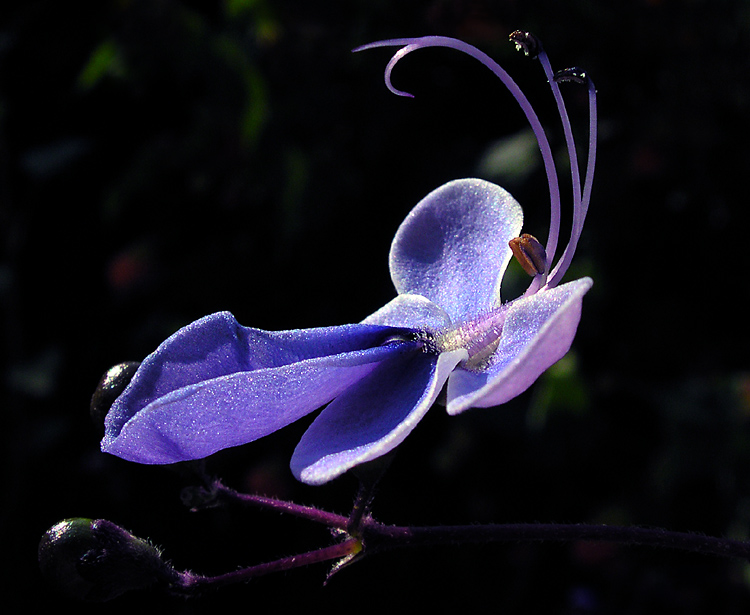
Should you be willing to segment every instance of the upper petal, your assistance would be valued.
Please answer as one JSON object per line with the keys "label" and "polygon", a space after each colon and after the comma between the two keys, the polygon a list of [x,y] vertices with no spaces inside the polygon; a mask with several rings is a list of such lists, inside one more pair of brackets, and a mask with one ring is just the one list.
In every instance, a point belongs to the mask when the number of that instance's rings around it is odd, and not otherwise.
{"label": "upper petal", "polygon": [[112,406],[106,418],[102,449],[127,459],[144,463],[169,463],[206,456],[220,449],[250,441],[272,432],[322,405],[370,371],[379,361],[403,351],[404,344],[379,346],[398,329],[365,325],[273,332],[243,327],[228,313],[219,313],[204,318],[182,329],[168,339],[142,363],[128,387]]}
{"label": "upper petal", "polygon": [[495,307],[500,304],[500,282],[512,254],[507,242],[519,234],[522,224],[522,209],[507,191],[492,183],[477,179],[465,179],[450,182],[436,189],[417,204],[398,229],[391,248],[390,257],[391,276],[398,292],[422,295],[445,310],[454,322]]}
{"label": "upper petal", "polygon": [[580,318],[583,295],[590,289],[593,283],[590,278],[584,278],[517,300],[509,305],[498,347],[493,355],[493,361],[485,371],[479,373],[458,368],[450,377],[447,388],[447,410],[449,414],[457,414],[471,407],[488,407],[502,404],[523,392],[548,368],[564,356],[571,346]]}
{"label": "upper petal", "polygon": [[379,364],[377,368],[325,408],[303,436],[294,453],[291,462],[292,471],[299,480],[314,485],[329,481],[355,466],[388,453],[406,438],[434,402],[451,372],[459,362],[469,356],[465,350],[461,349],[436,355],[421,352],[407,353]]}

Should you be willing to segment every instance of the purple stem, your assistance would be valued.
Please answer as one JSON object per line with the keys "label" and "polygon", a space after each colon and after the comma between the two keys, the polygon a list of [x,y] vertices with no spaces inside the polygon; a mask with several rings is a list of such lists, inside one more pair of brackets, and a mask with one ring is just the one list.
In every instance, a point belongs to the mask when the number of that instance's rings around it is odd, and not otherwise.
{"label": "purple stem", "polygon": [[534,541],[549,541],[564,542],[581,540],[611,542],[633,545],[642,545],[681,550],[709,555],[750,559],[750,543],[689,533],[649,528],[578,524],[500,524],[426,527],[387,526],[368,518],[363,525],[362,532],[363,542],[368,548],[387,549],[452,544]]}
{"label": "purple stem", "polygon": [[300,505],[293,502],[285,501],[263,496],[241,493],[227,487],[218,481],[214,487],[219,498],[225,500],[288,514],[334,528],[345,530],[349,522],[348,517],[312,507]]}
{"label": "purple stem", "polygon": [[361,541],[351,538],[343,542],[309,552],[283,558],[270,562],[253,566],[216,576],[207,576],[197,575],[188,571],[180,573],[178,582],[171,587],[171,592],[187,596],[198,594],[208,589],[215,589],[222,586],[243,582],[275,572],[283,571],[326,561],[342,558],[356,554],[361,548]]}
{"label": "purple stem", "polygon": [[361,517],[357,528],[346,527],[350,518],[319,509],[264,497],[238,493],[219,484],[219,491],[230,499],[303,518],[331,527],[356,533],[361,539],[367,549],[387,549],[446,544],[458,544],[482,542],[530,541],[556,541],[560,542],[582,540],[613,542],[635,545],[648,545],[727,557],[737,557],[750,559],[750,542],[745,542],[690,533],[670,531],[666,529],[582,524],[533,523],[444,526],[402,526],[386,525],[368,516]]}
{"label": "purple stem", "polygon": [[217,492],[225,499],[258,506],[304,518],[346,531],[349,537],[342,542],[315,550],[215,576],[201,576],[188,571],[176,573],[176,577],[169,580],[171,592],[180,595],[189,596],[230,584],[245,582],[267,574],[338,559],[334,572],[357,555],[406,548],[441,545],[481,544],[511,542],[550,541],[556,542],[597,541],[673,549],[707,555],[750,559],[750,543],[690,533],[670,531],[662,529],[582,524],[551,524],[537,523],[442,526],[396,526],[383,524],[366,515],[358,519],[357,527],[345,527],[351,519],[322,510],[264,497],[242,494],[217,484]]}

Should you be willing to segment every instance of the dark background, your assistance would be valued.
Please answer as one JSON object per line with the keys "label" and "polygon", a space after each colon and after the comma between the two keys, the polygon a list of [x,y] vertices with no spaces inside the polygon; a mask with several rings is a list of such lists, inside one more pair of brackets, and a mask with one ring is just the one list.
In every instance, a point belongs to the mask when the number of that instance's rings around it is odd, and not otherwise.
{"label": "dark background", "polygon": [[[597,82],[600,107],[599,163],[590,214],[570,276],[593,276],[573,352],[526,393],[504,407],[449,417],[436,407],[401,447],[375,501],[375,516],[400,524],[555,521],[633,524],[744,538],[750,529],[750,378],[746,313],[750,80],[750,4],[740,0],[511,0],[337,1],[269,0],[44,2],[5,2],[0,25],[0,355],[3,426],[3,546],[5,601],[14,612],[71,607],[84,614],[103,607],[73,604],[39,578],[36,547],[43,531],[64,517],[107,518],[162,546],[177,567],[212,575],[328,543],[325,529],[256,511],[221,509],[192,513],[180,503],[180,490],[196,481],[173,468],[137,466],[98,452],[99,431],[88,416],[89,398],[101,374],[116,362],[141,359],[178,327],[213,311],[229,309],[246,325],[276,330],[357,322],[392,298],[386,255],[397,225],[420,198],[447,180],[480,174],[509,188],[525,208],[528,231],[546,237],[548,197],[542,167],[489,169],[478,162],[493,143],[525,128],[523,117],[497,81],[476,62],[448,50],[420,51],[398,66],[394,83],[416,95],[414,101],[395,97],[381,84],[388,49],[351,55],[350,48],[381,38],[442,34],[472,42],[506,66],[534,101],[557,150],[561,144],[559,125],[540,66],[515,52],[506,35],[521,27],[541,37],[555,67],[583,66]],[[106,606],[109,612],[204,613],[224,608],[374,612],[442,607],[483,608],[502,613],[746,613],[750,605],[750,566],[741,562],[642,548],[582,543],[452,547],[376,556],[345,570],[324,587],[325,565],[268,577],[187,603],[155,592],[131,593]],[[211,457],[206,467],[232,486],[347,512],[357,486],[350,476],[316,489],[296,483],[287,463],[307,420],[265,440]],[[579,136],[586,137],[585,90],[564,88]]]}

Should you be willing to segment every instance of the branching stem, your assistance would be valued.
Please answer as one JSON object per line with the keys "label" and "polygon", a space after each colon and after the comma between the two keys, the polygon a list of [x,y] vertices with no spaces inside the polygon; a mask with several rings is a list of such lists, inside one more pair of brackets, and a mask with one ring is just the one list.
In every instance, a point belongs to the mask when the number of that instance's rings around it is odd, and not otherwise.
{"label": "branching stem", "polygon": [[[217,482],[213,487],[218,501],[241,503],[306,519],[339,531],[344,540],[319,549],[211,577],[205,577],[189,572],[178,573],[171,587],[172,592],[183,595],[192,595],[229,584],[244,582],[271,573],[327,561],[338,560],[334,570],[360,556],[398,549],[432,546],[458,546],[466,544],[497,544],[507,542],[561,542],[594,541],[677,550],[712,556],[750,559],[750,542],[654,528],[582,524],[530,523],[438,526],[402,526],[388,525],[375,520],[367,512],[361,517],[356,510],[348,517],[316,508],[267,497],[239,493]],[[360,506],[369,498],[365,497]]]}

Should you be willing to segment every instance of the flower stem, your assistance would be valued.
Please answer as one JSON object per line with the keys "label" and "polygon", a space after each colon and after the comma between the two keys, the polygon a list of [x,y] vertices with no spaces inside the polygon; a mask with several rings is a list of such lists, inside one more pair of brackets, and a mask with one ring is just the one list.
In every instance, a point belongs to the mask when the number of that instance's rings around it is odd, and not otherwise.
{"label": "flower stem", "polygon": [[365,546],[365,551],[387,550],[401,548],[415,548],[433,545],[453,545],[477,543],[486,543],[543,541],[566,542],[582,540],[607,542],[681,550],[700,554],[750,559],[750,542],[741,541],[686,532],[680,532],[657,528],[584,524],[533,523],[435,526],[407,526],[387,525],[372,518],[369,514],[369,507],[364,507],[364,515],[360,516],[355,509],[349,518],[325,510],[260,496],[242,494],[217,483],[219,494],[227,499],[285,513],[345,531],[355,530]]}
{"label": "flower stem", "polygon": [[333,545],[215,576],[201,576],[188,571],[177,573],[177,579],[170,584],[171,592],[185,597],[197,595],[209,590],[236,583],[242,583],[267,574],[338,559],[338,567],[350,561],[357,554],[374,553],[403,548],[418,548],[426,546],[447,545],[455,546],[474,543],[488,544],[493,543],[543,541],[567,542],[583,540],[608,542],[682,550],[699,554],[750,559],[750,543],[689,533],[669,531],[663,529],[579,524],[503,524],[440,526],[392,526],[377,522],[368,516],[361,519],[358,529],[362,539],[352,537]]}
{"label": "flower stem", "polygon": [[263,496],[241,493],[227,487],[217,481],[213,486],[217,497],[221,500],[244,504],[288,514],[315,522],[334,528],[345,530],[349,521],[348,517],[313,507],[301,505],[291,502]]}
{"label": "flower stem", "polygon": [[355,556],[407,548],[419,548],[427,546],[458,546],[468,544],[491,544],[509,542],[561,542],[594,541],[686,551],[699,554],[750,560],[750,542],[654,528],[584,524],[530,523],[438,526],[398,526],[381,523],[370,516],[369,509],[373,489],[377,481],[364,480],[350,518],[319,509],[272,498],[240,493],[216,481],[212,490],[219,501],[242,503],[306,519],[339,530],[345,540],[329,546],[216,576],[201,576],[188,571],[176,573],[176,580],[170,581],[170,590],[175,594],[189,596],[226,585],[244,582],[263,575],[332,560],[339,560],[332,572],[353,561]]}
{"label": "flower stem", "polygon": [[582,540],[610,542],[633,545],[641,545],[680,550],[709,555],[750,559],[750,543],[690,533],[670,531],[664,529],[580,524],[500,524],[426,527],[388,526],[369,519],[364,522],[362,528],[363,543],[375,550],[450,544],[549,541],[565,542]]}
{"label": "flower stem", "polygon": [[274,561],[245,568],[216,576],[202,576],[186,571],[179,574],[179,580],[170,587],[172,592],[186,597],[199,594],[209,589],[214,589],[227,585],[245,582],[255,578],[275,572],[288,570],[312,564],[352,556],[361,550],[361,541],[351,538],[343,542],[312,551],[279,559]]}

